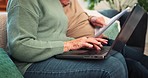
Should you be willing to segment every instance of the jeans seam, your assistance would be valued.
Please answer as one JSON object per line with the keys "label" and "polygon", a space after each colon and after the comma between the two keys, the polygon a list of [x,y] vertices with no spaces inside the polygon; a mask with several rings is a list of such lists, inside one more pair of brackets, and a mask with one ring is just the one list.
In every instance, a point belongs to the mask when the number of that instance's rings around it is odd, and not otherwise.
{"label": "jeans seam", "polygon": [[55,72],[50,71],[52,72],[48,71],[43,72],[45,71],[28,71],[25,73],[41,73],[44,74],[42,73],[47,74],[48,73],[55,74],[68,73],[80,72],[93,71],[98,71],[102,72],[102,71],[106,73],[110,76],[111,76],[111,73],[107,71],[100,69],[102,70],[92,69],[87,69],[83,70],[72,70],[74,71],[70,70],[62,71],[58,72],[54,71]]}

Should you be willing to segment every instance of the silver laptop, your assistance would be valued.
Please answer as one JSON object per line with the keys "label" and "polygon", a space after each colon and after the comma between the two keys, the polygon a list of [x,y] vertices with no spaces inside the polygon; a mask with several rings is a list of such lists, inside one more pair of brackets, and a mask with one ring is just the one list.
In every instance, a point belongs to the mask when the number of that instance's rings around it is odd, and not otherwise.
{"label": "silver laptop", "polygon": [[60,54],[55,56],[56,58],[65,59],[104,59],[110,56],[111,55],[115,54],[117,52],[121,52],[121,51],[132,34],[139,22],[143,16],[145,12],[145,10],[138,5],[135,5],[134,8],[133,8],[131,13],[128,17],[123,25],[121,30],[115,40],[111,46],[104,46],[99,52],[95,50],[91,49],[93,50],[83,49],[79,50],[75,50],[63,53],[64,54]]}

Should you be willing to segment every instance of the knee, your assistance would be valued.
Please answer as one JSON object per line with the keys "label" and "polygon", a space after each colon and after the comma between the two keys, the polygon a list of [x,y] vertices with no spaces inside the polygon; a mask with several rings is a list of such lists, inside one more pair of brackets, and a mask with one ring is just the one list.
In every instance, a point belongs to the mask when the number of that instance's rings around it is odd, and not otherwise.
{"label": "knee", "polygon": [[[117,57],[112,56],[107,59],[106,61],[108,62],[108,64],[109,65],[108,68],[106,68],[110,75],[110,78],[127,78],[128,75],[127,73],[129,72],[127,71],[126,63],[123,56],[120,53],[117,53],[115,56]],[[120,57],[118,58],[118,57]],[[107,66],[106,67],[107,67]]]}

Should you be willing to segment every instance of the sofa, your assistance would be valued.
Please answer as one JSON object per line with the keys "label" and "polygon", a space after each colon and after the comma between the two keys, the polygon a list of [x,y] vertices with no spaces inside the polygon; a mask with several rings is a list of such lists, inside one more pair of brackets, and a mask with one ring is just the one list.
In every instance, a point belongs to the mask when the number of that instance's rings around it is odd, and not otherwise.
{"label": "sofa", "polygon": [[10,58],[6,51],[5,52],[7,42],[6,31],[6,25],[7,13],[5,12],[0,12],[0,78],[23,78],[23,76],[17,68],[16,66]]}
{"label": "sofa", "polygon": [[6,39],[6,25],[7,13],[5,12],[0,12],[0,47],[4,49],[6,48],[6,43],[7,45],[6,41],[7,37]]}

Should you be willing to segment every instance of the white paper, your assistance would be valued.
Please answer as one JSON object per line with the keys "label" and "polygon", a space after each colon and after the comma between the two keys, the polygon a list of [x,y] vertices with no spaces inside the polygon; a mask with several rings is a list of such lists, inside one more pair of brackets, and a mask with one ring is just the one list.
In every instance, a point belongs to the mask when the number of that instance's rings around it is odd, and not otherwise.
{"label": "white paper", "polygon": [[101,28],[97,28],[97,30],[95,36],[96,37],[100,36],[104,31],[108,28],[117,20],[123,15],[127,12],[129,11],[127,10],[131,9],[129,7],[119,13],[113,17],[111,18],[109,22],[107,22],[107,26],[105,26]]}

